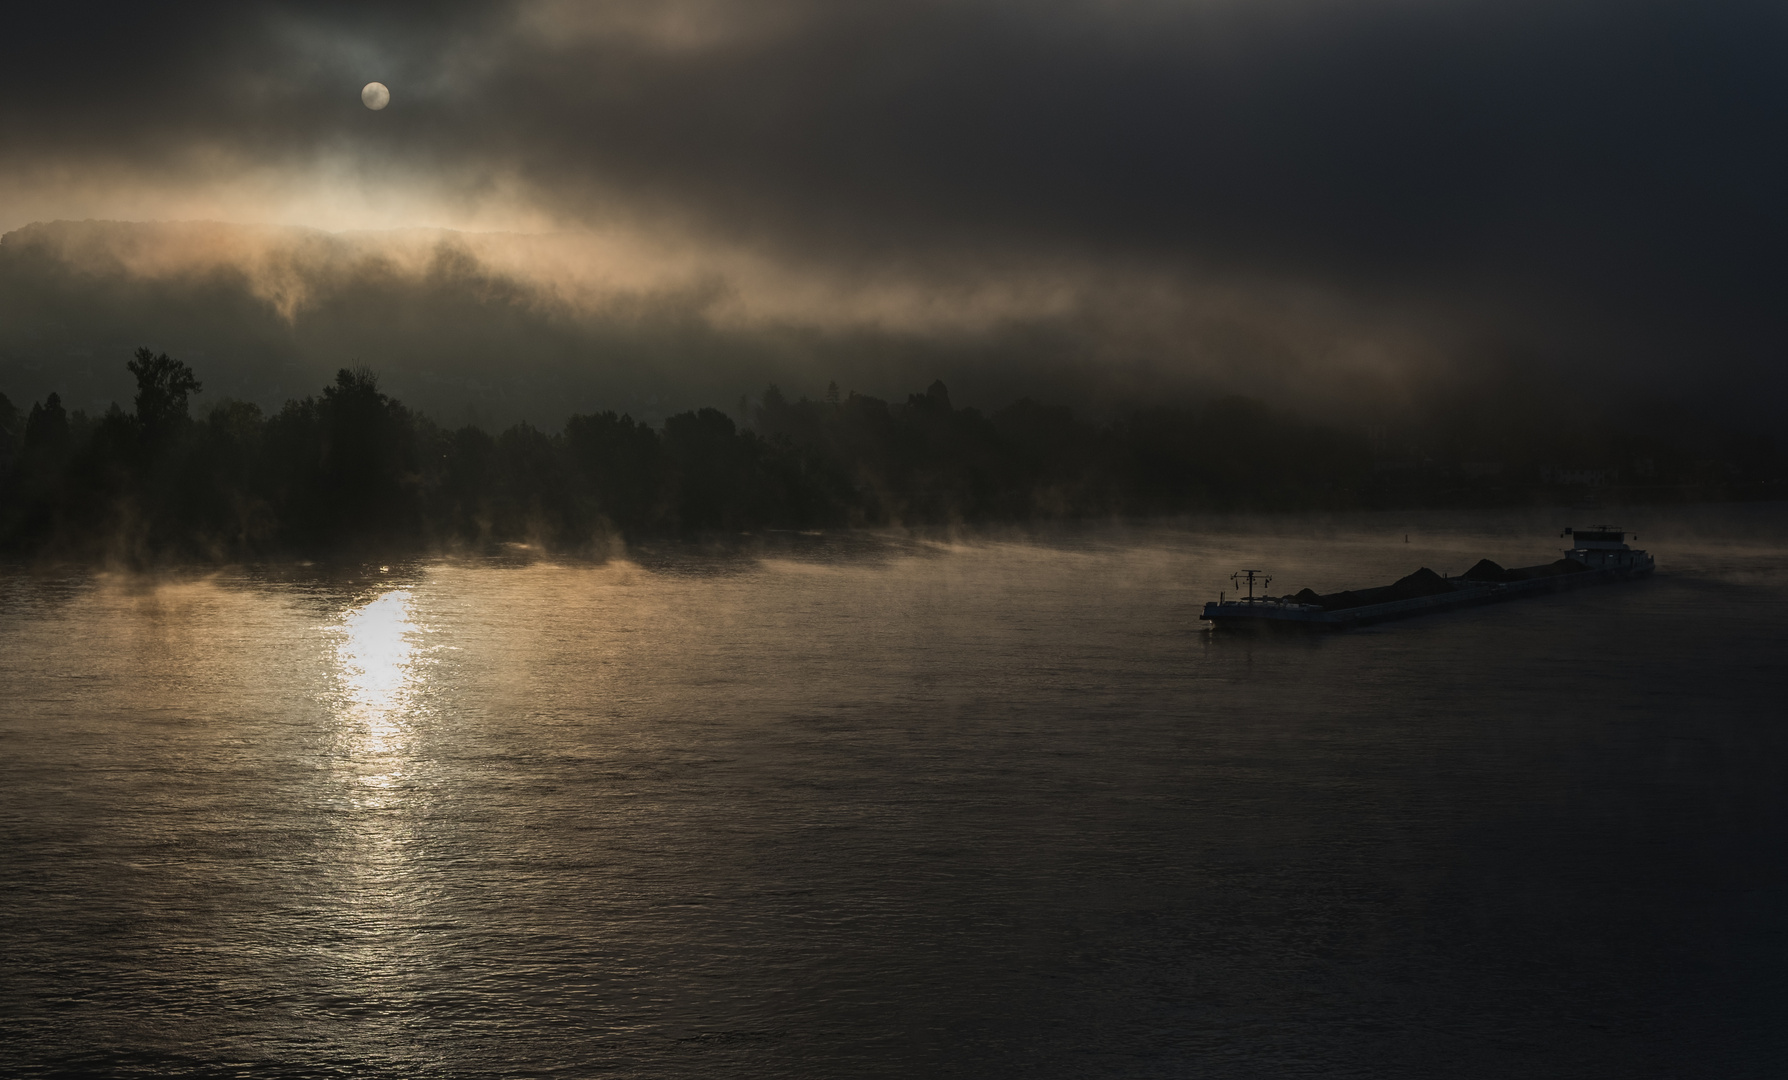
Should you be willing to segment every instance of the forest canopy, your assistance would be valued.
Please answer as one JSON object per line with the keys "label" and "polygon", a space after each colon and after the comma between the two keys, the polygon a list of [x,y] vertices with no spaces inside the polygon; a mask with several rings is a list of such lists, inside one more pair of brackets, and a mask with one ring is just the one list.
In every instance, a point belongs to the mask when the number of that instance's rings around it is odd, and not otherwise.
{"label": "forest canopy", "polygon": [[[774,385],[739,419],[713,407],[679,413],[655,427],[614,411],[572,415],[556,433],[521,423],[495,434],[472,425],[448,429],[392,398],[367,368],[340,369],[331,385],[267,415],[255,404],[225,398],[196,417],[190,400],[204,388],[196,372],[180,360],[139,348],[127,365],[138,384],[131,413],[114,404],[101,416],[69,411],[54,392],[23,412],[0,394],[0,546],[14,554],[128,561],[246,559],[361,551],[476,550],[512,541],[599,555],[638,537],[860,526],[942,525],[1089,517],[1168,515],[1215,509],[1299,509],[1535,498],[1532,463],[1490,468],[1417,461],[1378,434],[1313,423],[1243,397],[1215,400],[1198,407],[1139,409],[1111,423],[1095,423],[1025,398],[992,413],[954,405],[942,381],[898,403],[854,393],[791,401]],[[1538,480],[1551,483],[1613,480],[1618,469],[1570,471],[1547,465]],[[1741,448],[1764,476],[1781,467],[1772,451]],[[1652,481],[1674,479],[1652,457],[1629,466]],[[1717,478],[1734,479],[1738,465],[1715,460]],[[1645,451],[1629,437],[1620,454]]]}

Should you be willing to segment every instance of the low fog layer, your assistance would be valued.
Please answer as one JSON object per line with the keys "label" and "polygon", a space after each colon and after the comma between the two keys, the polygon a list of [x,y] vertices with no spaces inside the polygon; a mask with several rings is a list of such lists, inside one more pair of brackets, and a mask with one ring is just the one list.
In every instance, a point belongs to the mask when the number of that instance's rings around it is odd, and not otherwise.
{"label": "low fog layer", "polygon": [[[887,395],[943,376],[961,399],[995,405],[1024,393],[1091,406],[1238,391],[1311,411],[1370,414],[1510,384],[1693,399],[1763,422],[1782,413],[1784,184],[1788,25],[1777,5],[1266,0],[871,3],[535,0],[508,4],[58,6],[16,17],[15,40],[32,42],[0,71],[0,272],[0,377],[15,398],[59,387],[80,404],[121,393],[121,359],[138,343],[182,353],[220,390],[269,403],[353,360],[375,366],[404,397],[448,415],[471,408],[547,420],[575,407],[659,410],[731,402],[771,381],[815,395],[829,382]],[[375,78],[392,88],[389,108],[367,111],[358,90]]]}
{"label": "low fog layer", "polygon": [[773,383],[817,398],[828,385],[892,397],[944,375],[967,400],[999,406],[1021,396],[1073,403],[1096,414],[1153,401],[1246,392],[1312,411],[1401,405],[1412,383],[1448,373],[1434,340],[1319,293],[1184,279],[1129,266],[1090,276],[1084,267],[1025,265],[928,277],[892,270],[858,279],[796,272],[741,251],[673,250],[630,236],[485,234],[425,230],[331,233],[299,228],[196,223],[61,222],[27,227],[0,238],[0,389],[27,399],[56,389],[82,408],[100,412],[129,386],[122,361],[140,343],[172,352],[205,373],[212,400],[228,395],[272,407],[349,363],[371,365],[401,396],[443,416],[556,423],[571,409],[620,408],[648,418],[699,405],[729,406]]}

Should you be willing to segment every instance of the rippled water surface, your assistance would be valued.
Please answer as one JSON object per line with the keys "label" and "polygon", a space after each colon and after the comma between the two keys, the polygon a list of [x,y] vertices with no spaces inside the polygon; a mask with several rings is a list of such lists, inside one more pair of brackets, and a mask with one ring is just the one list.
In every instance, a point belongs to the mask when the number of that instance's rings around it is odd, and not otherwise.
{"label": "rippled water surface", "polygon": [[511,559],[137,577],[9,572],[0,583],[0,1072],[30,1074],[379,1076],[1778,1076],[1788,1074],[1788,513],[1779,505],[1631,514],[1658,578],[1313,639],[1230,639],[1201,631],[1195,613],[1244,564],[1269,566],[1280,590],[1376,585],[1422,565],[1457,573],[1485,554],[1511,565],[1553,558],[1566,517],[1407,516],[967,538],[781,537],[735,552],[645,551],[604,567]]}

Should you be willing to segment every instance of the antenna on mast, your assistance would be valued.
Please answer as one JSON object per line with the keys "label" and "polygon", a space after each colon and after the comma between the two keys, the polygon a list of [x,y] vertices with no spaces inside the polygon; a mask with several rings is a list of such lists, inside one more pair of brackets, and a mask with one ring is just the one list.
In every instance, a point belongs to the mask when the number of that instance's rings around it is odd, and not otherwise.
{"label": "antenna on mast", "polygon": [[1252,600],[1254,596],[1254,587],[1258,578],[1263,589],[1270,584],[1272,579],[1262,570],[1249,569],[1232,574],[1232,582],[1239,588],[1246,586],[1247,592],[1247,599]]}

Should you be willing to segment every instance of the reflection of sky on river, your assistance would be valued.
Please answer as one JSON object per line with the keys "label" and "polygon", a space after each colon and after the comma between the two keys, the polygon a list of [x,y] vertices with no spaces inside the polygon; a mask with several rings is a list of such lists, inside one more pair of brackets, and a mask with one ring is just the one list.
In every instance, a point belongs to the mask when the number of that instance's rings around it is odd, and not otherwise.
{"label": "reflection of sky on river", "polygon": [[[1040,543],[893,544],[856,554],[592,567],[441,562],[353,578],[337,573],[72,582],[0,569],[0,1076],[168,1074],[287,1077],[1082,1075],[1304,1075],[1313,1061],[1388,1080],[1426,1079],[1443,1058],[1480,1077],[1569,1073],[1557,1060],[1604,1061],[1599,1075],[1756,1076],[1778,1053],[1782,874],[1781,708],[1788,601],[1787,513],[1777,505],[1692,510],[1697,548],[1636,525],[1668,569],[1656,579],[1311,640],[1214,639],[1196,619],[1239,564],[1271,567],[1276,589],[1356,587],[1481,556],[1525,566],[1558,542],[1523,513],[1389,518],[1379,541],[1306,520],[1285,531],[1145,534],[1128,525]],[[1559,640],[1596,659],[1561,663]]]}

